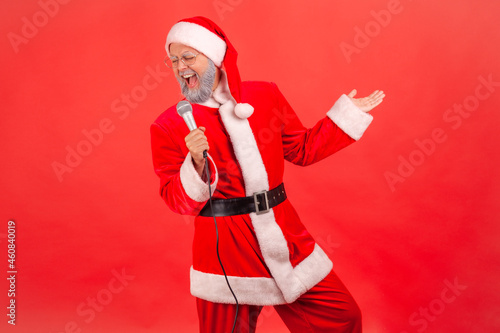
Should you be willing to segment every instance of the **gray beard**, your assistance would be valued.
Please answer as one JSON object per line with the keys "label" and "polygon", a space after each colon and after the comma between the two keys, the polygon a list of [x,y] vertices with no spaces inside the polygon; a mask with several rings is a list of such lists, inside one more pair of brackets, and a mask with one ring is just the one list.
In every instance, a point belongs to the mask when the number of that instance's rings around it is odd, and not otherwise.
{"label": "gray beard", "polygon": [[200,77],[196,72],[196,75],[199,81],[199,88],[195,89],[190,89],[187,85],[186,80],[181,77],[176,77],[181,87],[182,93],[189,102],[199,104],[207,101],[211,97],[212,93],[212,89],[215,79],[216,73],[216,69],[214,63],[208,58],[208,67],[206,71]]}

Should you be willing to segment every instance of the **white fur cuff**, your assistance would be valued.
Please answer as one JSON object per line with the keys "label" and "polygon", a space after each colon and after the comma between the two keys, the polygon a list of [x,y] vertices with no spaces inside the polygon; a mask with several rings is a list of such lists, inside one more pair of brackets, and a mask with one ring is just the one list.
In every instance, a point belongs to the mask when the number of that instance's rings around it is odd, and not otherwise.
{"label": "white fur cuff", "polygon": [[[204,202],[208,200],[210,196],[208,189],[208,184],[202,180],[195,168],[190,153],[188,153],[181,167],[180,172],[180,179],[183,187],[187,195],[193,200],[199,202]],[[217,184],[218,178],[218,174],[216,166],[212,159],[210,155],[207,155],[210,161],[215,172],[215,176],[211,183],[211,187],[212,195],[215,190]]]}
{"label": "white fur cuff", "polygon": [[331,109],[327,112],[327,116],[340,128],[354,140],[359,140],[367,128],[373,120],[373,116],[360,110],[344,93],[336,102]]}

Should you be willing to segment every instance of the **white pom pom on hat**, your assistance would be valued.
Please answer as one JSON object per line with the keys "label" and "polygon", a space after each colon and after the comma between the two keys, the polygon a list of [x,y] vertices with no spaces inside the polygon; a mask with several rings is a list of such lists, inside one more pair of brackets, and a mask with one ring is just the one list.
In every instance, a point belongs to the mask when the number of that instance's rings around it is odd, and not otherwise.
{"label": "white pom pom on hat", "polygon": [[247,103],[238,103],[235,107],[234,111],[237,116],[242,119],[246,119],[252,115],[254,111],[254,107]]}

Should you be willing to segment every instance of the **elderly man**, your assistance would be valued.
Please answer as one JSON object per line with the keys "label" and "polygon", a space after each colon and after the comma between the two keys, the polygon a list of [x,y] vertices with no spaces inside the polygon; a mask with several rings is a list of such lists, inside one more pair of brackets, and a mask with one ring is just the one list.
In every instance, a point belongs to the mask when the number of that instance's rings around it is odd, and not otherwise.
{"label": "elderly man", "polygon": [[[236,64],[237,52],[222,30],[207,18],[196,17],[178,21],[167,35],[166,47],[167,55],[166,62],[179,82],[184,96],[192,105],[195,120],[200,127],[190,132],[174,106],[163,112],[151,126],[152,146],[154,169],[160,180],[160,194],[170,208],[177,213],[196,215],[192,265],[190,274],[191,292],[196,298],[201,332],[230,332],[235,319],[236,332],[254,332],[257,318],[263,306],[272,304],[291,332],[361,332],[361,317],[359,309],[349,292],[332,270],[332,263],[301,222],[286,194],[283,182],[284,160],[300,165],[312,164],[359,140],[373,118],[367,112],[382,102],[384,92],[376,91],[366,98],[355,99],[356,90],[341,96],[323,118],[312,129],[305,128],[275,84],[266,82],[241,82]],[[217,217],[218,238],[217,242],[213,215]],[[208,163],[204,158],[204,151],[208,152]],[[208,202],[212,194],[213,206]]]}

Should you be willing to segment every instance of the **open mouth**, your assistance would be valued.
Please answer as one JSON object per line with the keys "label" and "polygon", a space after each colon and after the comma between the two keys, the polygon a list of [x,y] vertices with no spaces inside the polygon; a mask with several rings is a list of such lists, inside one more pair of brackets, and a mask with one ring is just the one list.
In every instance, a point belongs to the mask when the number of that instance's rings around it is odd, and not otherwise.
{"label": "open mouth", "polygon": [[186,81],[187,86],[190,88],[194,88],[198,83],[198,77],[195,73],[191,73],[189,74],[185,74],[180,76]]}

